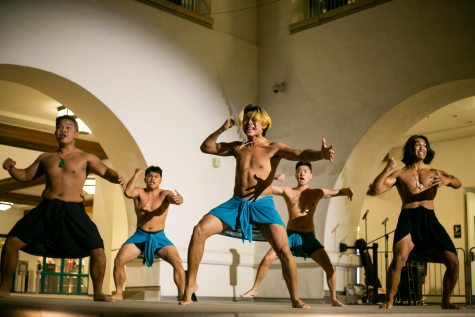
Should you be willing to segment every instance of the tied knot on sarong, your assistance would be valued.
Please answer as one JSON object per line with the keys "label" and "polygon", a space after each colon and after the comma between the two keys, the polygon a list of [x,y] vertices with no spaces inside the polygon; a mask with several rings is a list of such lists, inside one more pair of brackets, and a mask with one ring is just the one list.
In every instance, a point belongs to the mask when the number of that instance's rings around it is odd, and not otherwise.
{"label": "tied knot on sarong", "polygon": [[413,230],[412,235],[412,239],[414,243],[422,242],[430,238],[430,234],[432,226],[432,214],[435,211],[427,209],[423,207],[418,207],[412,214],[412,221],[413,225],[412,230]]}
{"label": "tied knot on sarong", "polygon": [[240,215],[239,216],[240,224],[242,232],[242,237],[243,243],[247,237],[250,243],[251,241],[252,243],[252,226],[250,222],[251,220],[251,209],[255,207],[252,204],[249,200],[241,200],[240,206],[239,207],[239,211]]}
{"label": "tied knot on sarong", "polygon": [[153,234],[147,234],[147,236],[145,242],[144,255],[143,264],[147,263],[148,268],[149,267],[153,267],[154,258],[154,254],[156,247],[156,245],[158,245],[157,237]]}
{"label": "tied knot on sarong", "polygon": [[288,236],[288,240],[291,251],[294,256],[298,256],[302,257],[306,260],[307,255],[303,248],[303,241],[301,235],[297,233],[294,233]]}
{"label": "tied knot on sarong", "polygon": [[56,199],[47,201],[45,200],[48,205],[48,211],[43,213],[44,220],[47,227],[51,230],[55,231],[59,231],[61,227],[65,224],[64,218],[66,214],[68,209],[67,202],[60,200]]}

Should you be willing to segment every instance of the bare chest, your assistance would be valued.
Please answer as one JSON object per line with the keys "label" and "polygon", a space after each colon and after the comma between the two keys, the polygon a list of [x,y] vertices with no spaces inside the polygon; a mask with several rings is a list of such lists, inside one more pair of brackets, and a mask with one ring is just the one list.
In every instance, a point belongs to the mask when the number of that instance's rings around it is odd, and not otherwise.
{"label": "bare chest", "polygon": [[292,195],[288,196],[288,202],[289,212],[296,216],[302,216],[306,215],[315,211],[316,203],[314,196],[308,193],[304,192],[302,193],[296,193]]}
{"label": "bare chest", "polygon": [[436,171],[425,169],[418,172],[411,170],[407,170],[401,173],[399,177],[400,183],[406,188],[410,190],[422,190],[432,187],[430,186],[434,176],[436,175]]}
{"label": "bare chest", "polygon": [[85,180],[87,176],[87,160],[84,156],[80,155],[71,155],[67,157],[62,161],[60,157],[56,153],[52,153],[52,154],[42,161],[42,166],[44,170],[45,174],[49,179],[53,180],[60,177],[66,177],[81,180]]}
{"label": "bare chest", "polygon": [[239,146],[236,150],[236,159],[237,167],[242,170],[270,170],[275,163],[275,157],[274,159],[275,151],[270,147],[259,147],[251,148],[245,147],[239,150]]}

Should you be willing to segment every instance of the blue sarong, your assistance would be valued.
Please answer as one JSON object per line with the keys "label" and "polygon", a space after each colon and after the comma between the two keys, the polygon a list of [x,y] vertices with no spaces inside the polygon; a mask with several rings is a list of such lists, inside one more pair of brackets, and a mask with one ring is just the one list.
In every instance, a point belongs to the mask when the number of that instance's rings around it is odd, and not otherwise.
{"label": "blue sarong", "polygon": [[306,261],[306,258],[311,256],[312,253],[319,249],[324,248],[322,244],[317,240],[314,231],[306,233],[301,232],[297,232],[287,229],[288,240],[292,255],[296,257],[303,257]]}
{"label": "blue sarong", "polygon": [[149,233],[144,231],[140,229],[135,230],[137,231],[123,244],[140,243],[145,243],[143,262],[143,264],[147,263],[148,267],[152,267],[155,258],[154,256],[156,252],[162,248],[173,244],[165,235],[164,230],[154,233]]}
{"label": "blue sarong", "polygon": [[286,228],[277,211],[274,204],[272,195],[268,196],[262,197],[253,202],[234,196],[226,202],[213,209],[208,213],[217,217],[229,225],[230,229],[220,233],[221,235],[243,239],[243,243],[246,238],[249,242],[256,241],[266,241],[255,224],[260,223],[278,224]]}

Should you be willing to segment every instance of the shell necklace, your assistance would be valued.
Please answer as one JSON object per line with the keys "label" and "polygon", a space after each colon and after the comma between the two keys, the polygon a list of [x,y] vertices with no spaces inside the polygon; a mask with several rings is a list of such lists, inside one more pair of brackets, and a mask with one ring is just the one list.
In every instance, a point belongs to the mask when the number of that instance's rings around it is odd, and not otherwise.
{"label": "shell necklace", "polygon": [[64,159],[60,157],[62,156],[59,155],[59,149],[57,153],[60,159],[59,165],[57,165],[61,168],[63,168],[65,164],[65,160],[75,149],[74,147],[73,150],[64,157]]}
{"label": "shell necklace", "polygon": [[305,208],[302,212],[303,213],[308,213],[309,211],[309,196],[307,196]]}
{"label": "shell necklace", "polygon": [[156,192],[156,193],[151,196],[153,197],[150,197],[149,193],[146,192],[147,196],[148,194],[149,200],[141,209],[141,210],[145,211],[149,210],[147,208],[148,204],[149,204],[156,194],[158,194],[159,191]]}
{"label": "shell necklace", "polygon": [[418,169],[417,173],[414,173],[414,172],[411,167],[411,171],[414,177],[415,177],[416,183],[416,188],[421,189],[424,187],[422,183],[420,183],[419,178],[419,174],[421,170],[422,169]]}
{"label": "shell necklace", "polygon": [[243,142],[243,143],[239,149],[238,150],[242,149],[243,147],[250,144],[264,141],[264,139],[261,140],[248,142]]}

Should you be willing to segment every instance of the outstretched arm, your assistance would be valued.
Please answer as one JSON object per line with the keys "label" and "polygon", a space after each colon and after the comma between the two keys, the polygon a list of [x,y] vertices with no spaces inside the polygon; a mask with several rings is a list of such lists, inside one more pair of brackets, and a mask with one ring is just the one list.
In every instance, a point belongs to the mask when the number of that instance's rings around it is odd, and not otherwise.
{"label": "outstretched arm", "polygon": [[126,186],[125,180],[119,173],[112,169],[106,166],[97,156],[88,153],[88,167],[91,172],[107,180],[112,183],[116,184],[120,184],[123,190],[125,190]]}
{"label": "outstretched arm", "polygon": [[40,163],[41,157],[43,154],[36,159],[32,165],[25,169],[19,169],[15,168],[16,162],[10,158],[6,159],[3,164],[3,168],[8,171],[12,178],[20,182],[28,182],[32,180],[36,179],[44,175],[44,171]]}
{"label": "outstretched arm", "polygon": [[383,171],[377,176],[373,183],[371,187],[371,192],[377,195],[381,194],[387,191],[393,187],[397,180],[396,175],[397,172],[395,172],[390,175],[389,174],[397,165],[397,163],[392,156]]}
{"label": "outstretched arm", "polygon": [[183,198],[180,193],[176,190],[175,189],[176,195],[171,191],[168,191],[167,196],[167,200],[170,204],[181,205],[183,202]]}
{"label": "outstretched arm", "polygon": [[350,188],[343,188],[338,190],[338,189],[333,190],[329,189],[322,188],[324,198],[329,198],[339,196],[347,196],[351,202],[354,195],[354,194],[353,190]]}
{"label": "outstretched arm", "polygon": [[202,144],[200,148],[202,152],[208,154],[212,154],[222,156],[229,156],[233,155],[232,150],[232,146],[228,143],[217,143],[217,139],[222,133],[235,125],[234,119],[228,118],[222,126],[216,131],[207,137]]}
{"label": "outstretched arm", "polygon": [[437,170],[437,175],[435,175],[431,184],[431,186],[438,186],[436,187],[447,186],[456,189],[460,188],[462,184],[461,183],[459,179],[452,175],[440,170]]}
{"label": "outstretched arm", "polygon": [[132,178],[128,182],[124,191],[124,194],[127,198],[134,199],[140,196],[140,189],[136,187],[136,182],[139,176],[144,173],[142,169],[138,168],[137,168]]}
{"label": "outstretched arm", "polygon": [[333,162],[334,156],[333,145],[327,147],[324,139],[322,139],[322,146],[320,151],[312,150],[314,149],[300,150],[294,149],[284,144],[279,143],[280,148],[276,154],[280,156],[285,159],[292,161],[300,161],[309,162],[316,161],[324,159]]}

